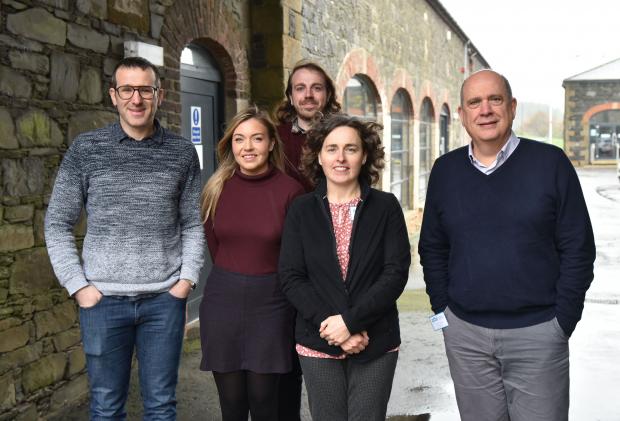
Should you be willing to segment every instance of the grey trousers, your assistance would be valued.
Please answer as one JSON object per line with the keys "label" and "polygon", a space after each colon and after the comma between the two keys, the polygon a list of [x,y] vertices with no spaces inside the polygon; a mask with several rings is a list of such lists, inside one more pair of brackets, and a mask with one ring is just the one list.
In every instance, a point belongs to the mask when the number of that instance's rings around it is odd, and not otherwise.
{"label": "grey trousers", "polygon": [[341,360],[307,357],[299,356],[308,395],[309,407],[313,421],[385,421],[388,403],[398,356],[398,352],[390,352],[370,362],[363,363],[352,361],[348,359]]}
{"label": "grey trousers", "polygon": [[465,322],[446,309],[445,315],[450,325],[443,330],[445,346],[456,394],[457,402],[462,421],[567,421],[569,404],[569,353],[568,338],[559,325],[556,319],[529,327],[513,329],[488,329]]}

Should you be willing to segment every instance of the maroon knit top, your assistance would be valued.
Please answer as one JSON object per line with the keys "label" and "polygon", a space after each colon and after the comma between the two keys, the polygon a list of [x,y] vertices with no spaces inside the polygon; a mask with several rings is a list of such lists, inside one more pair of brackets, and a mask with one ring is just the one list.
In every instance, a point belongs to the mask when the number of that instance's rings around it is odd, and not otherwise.
{"label": "maroon knit top", "polygon": [[209,217],[204,226],[210,254],[215,265],[229,271],[249,275],[263,275],[277,272],[281,235],[287,209],[293,199],[304,192],[302,186],[292,178],[275,168],[270,168],[266,173],[256,176],[243,175],[239,170],[225,183],[217,205],[214,223]]}
{"label": "maroon knit top", "polygon": [[287,174],[296,180],[302,185],[306,192],[310,192],[314,190],[314,186],[312,184],[301,172],[300,167],[301,157],[304,145],[306,141],[306,134],[302,133],[292,133],[292,123],[288,122],[278,126],[277,128],[278,134],[283,143],[285,156],[287,157],[286,170]]}

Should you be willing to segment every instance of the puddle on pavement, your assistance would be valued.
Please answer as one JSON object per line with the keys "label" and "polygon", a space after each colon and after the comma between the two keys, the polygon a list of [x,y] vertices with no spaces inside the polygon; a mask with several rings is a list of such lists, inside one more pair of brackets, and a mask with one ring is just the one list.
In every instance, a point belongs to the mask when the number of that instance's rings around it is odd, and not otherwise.
{"label": "puddle on pavement", "polygon": [[427,421],[431,420],[431,415],[429,414],[421,414],[419,415],[400,415],[390,416],[385,420],[388,421]]}

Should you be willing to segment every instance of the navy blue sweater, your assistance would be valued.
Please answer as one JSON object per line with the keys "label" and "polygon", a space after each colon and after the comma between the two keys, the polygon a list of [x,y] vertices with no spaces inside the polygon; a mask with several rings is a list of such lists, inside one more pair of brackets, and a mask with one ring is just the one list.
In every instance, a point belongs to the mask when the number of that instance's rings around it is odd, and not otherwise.
{"label": "navy blue sweater", "polygon": [[435,163],[430,176],[419,246],[425,280],[433,311],[440,312],[447,306],[459,317],[473,324],[490,328],[515,328],[529,326],[549,320],[555,316],[565,332],[570,336],[581,317],[585,294],[593,278],[595,248],[591,223],[576,172],[562,150],[556,147],[522,138],[520,143],[508,160],[493,173],[486,175],[475,168],[469,160],[467,147],[462,147],[439,158]]}

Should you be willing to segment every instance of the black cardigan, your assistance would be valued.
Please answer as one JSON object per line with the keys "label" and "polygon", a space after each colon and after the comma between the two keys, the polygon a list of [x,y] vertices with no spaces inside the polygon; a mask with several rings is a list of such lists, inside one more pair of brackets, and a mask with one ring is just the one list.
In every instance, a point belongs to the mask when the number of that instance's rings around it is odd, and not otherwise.
{"label": "black cardigan", "polygon": [[298,311],[296,325],[296,341],[306,347],[332,355],[342,354],[341,347],[330,346],[319,335],[319,324],[329,316],[341,314],[351,334],[367,331],[370,339],[368,347],[362,352],[350,357],[363,361],[376,358],[401,344],[396,301],[406,285],[411,257],[409,240],[402,210],[398,201],[393,194],[379,191],[362,184],[362,200],[358,206],[354,219],[350,249],[350,258],[346,281],[343,282],[336,251],[336,244],[326,194],[326,188],[324,180],[314,192],[300,196],[292,203],[287,215],[283,232],[279,265],[279,276],[283,291]]}

